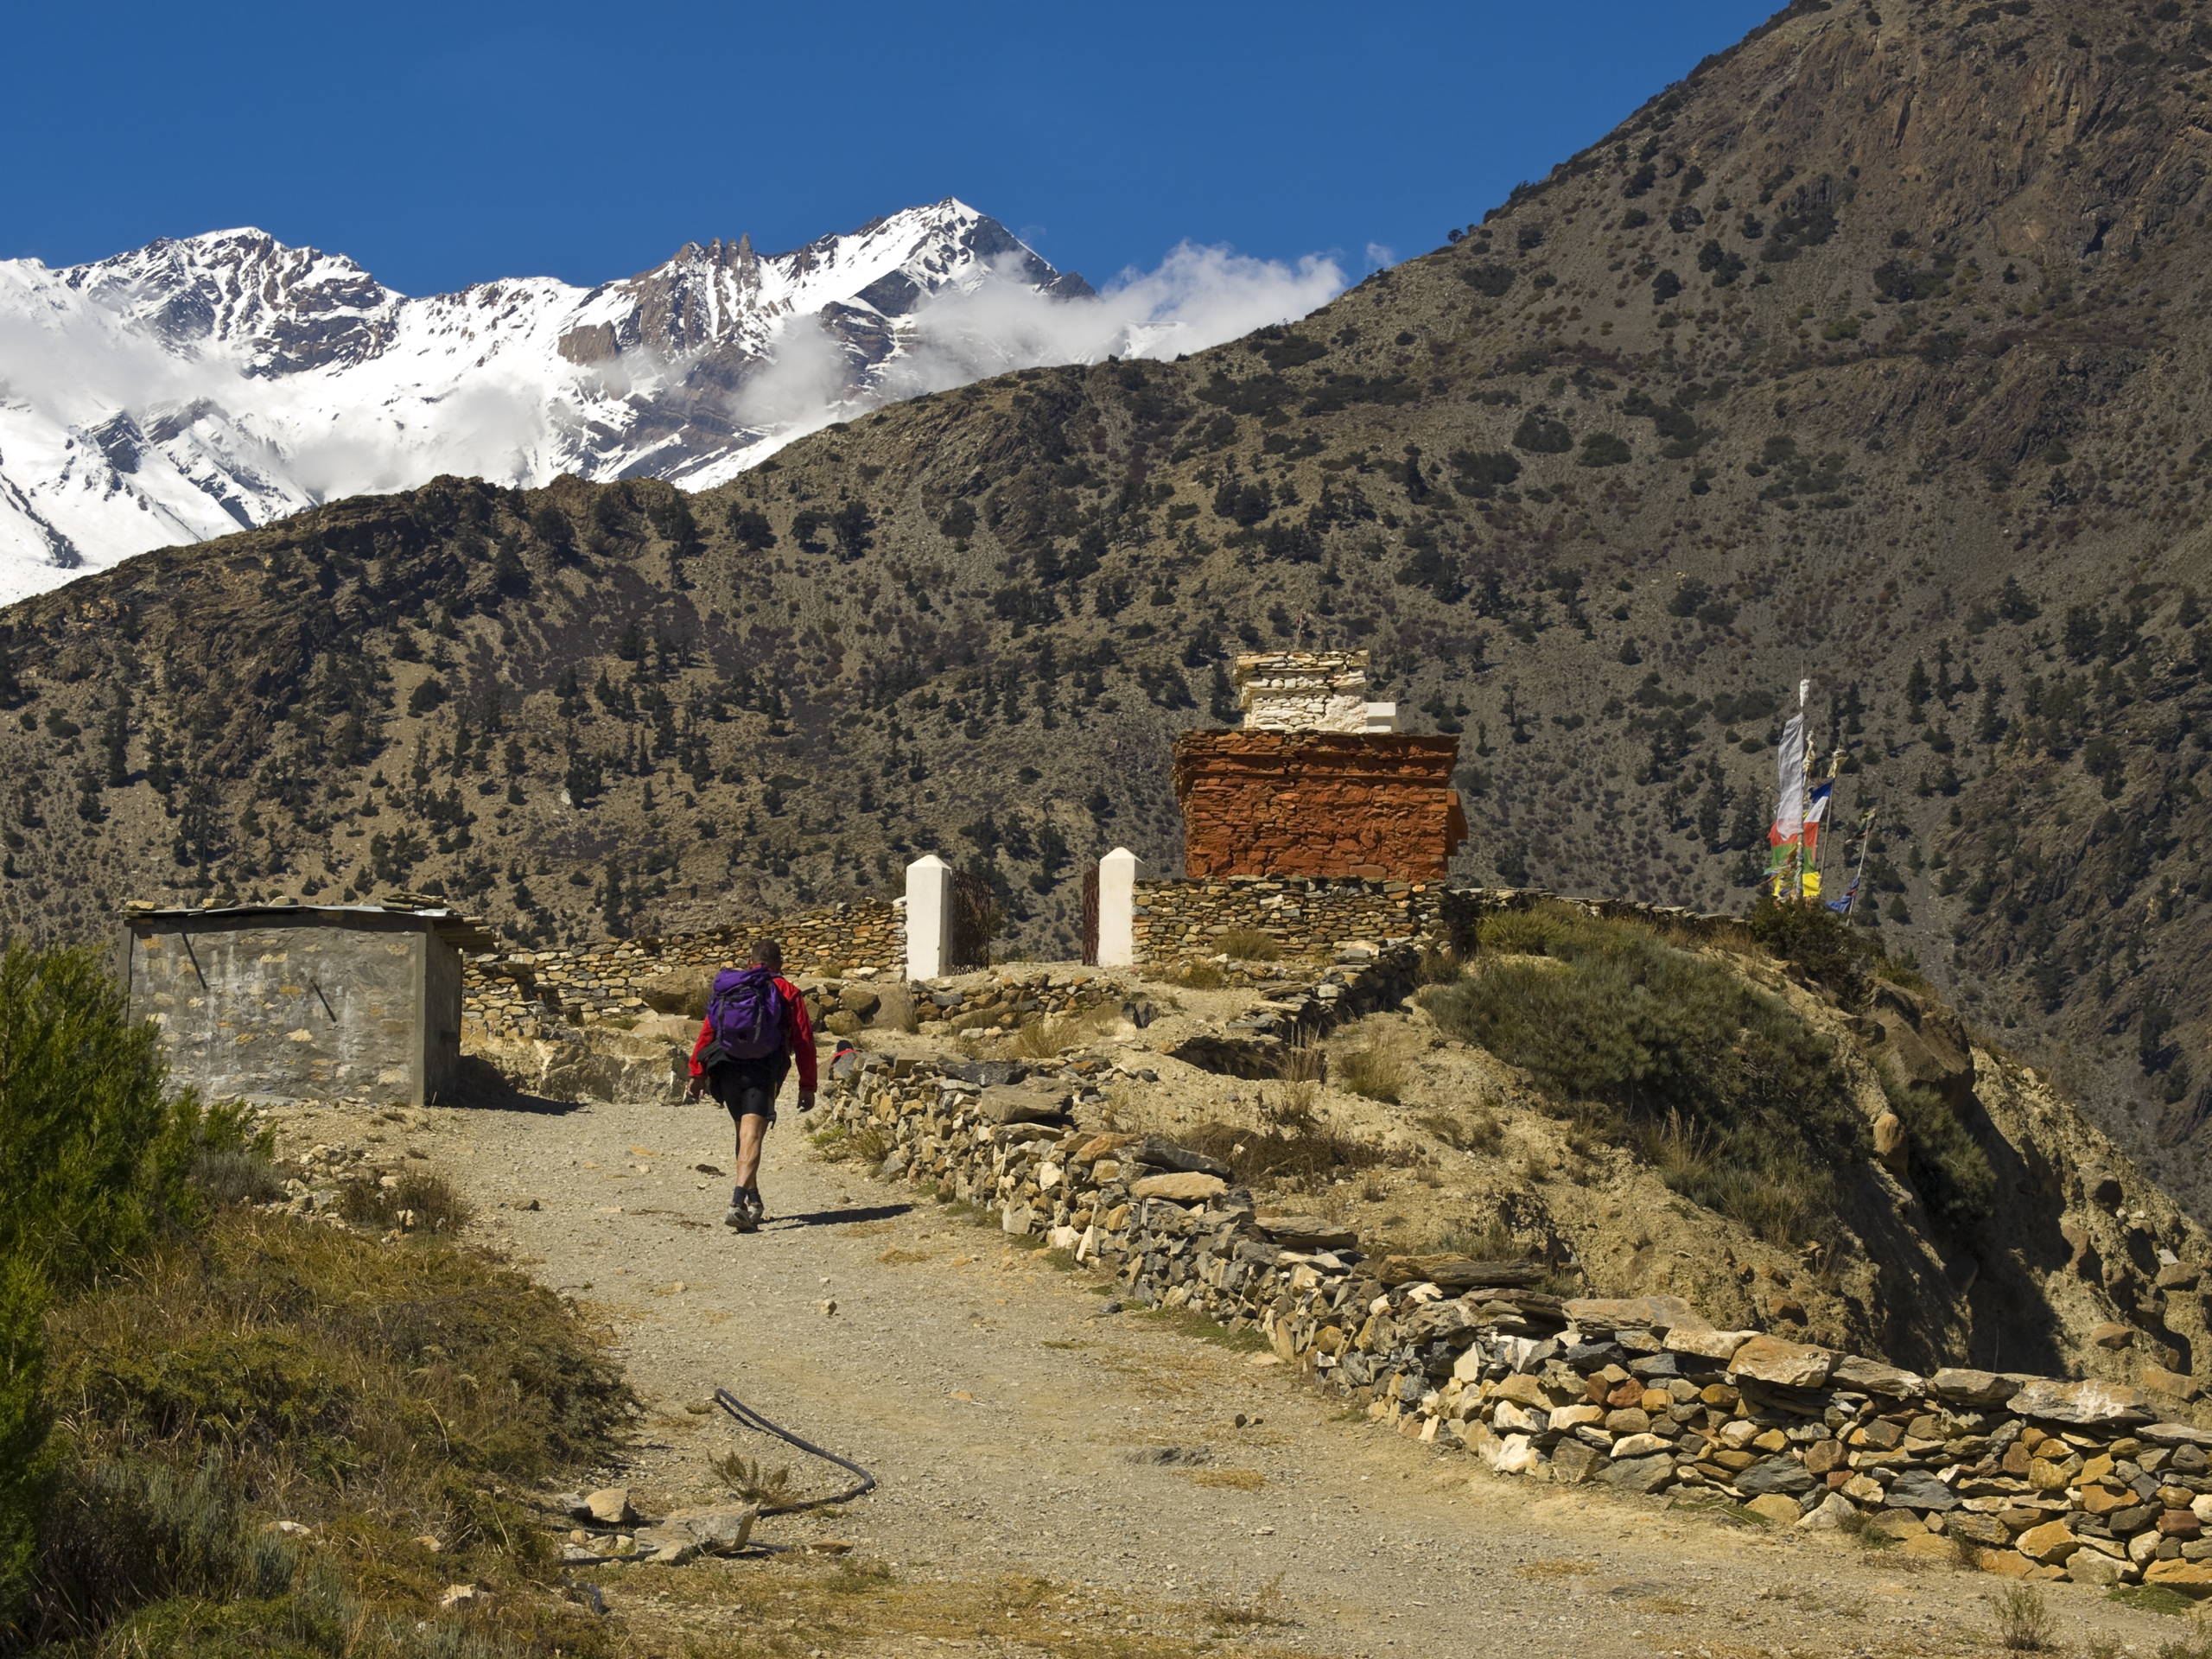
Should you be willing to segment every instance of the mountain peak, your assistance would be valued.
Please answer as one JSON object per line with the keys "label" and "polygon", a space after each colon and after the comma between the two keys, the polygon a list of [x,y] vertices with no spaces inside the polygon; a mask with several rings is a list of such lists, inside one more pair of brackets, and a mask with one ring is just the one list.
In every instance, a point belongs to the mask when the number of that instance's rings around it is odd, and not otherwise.
{"label": "mountain peak", "polygon": [[1090,291],[1080,277],[1059,273],[989,216],[950,196],[764,258],[747,236],[686,242],[658,266],[585,291],[548,278],[505,279],[414,300],[385,287],[349,256],[288,245],[255,226],[172,238],[59,271],[18,261],[0,314],[18,308],[64,347],[99,353],[99,374],[60,368],[42,385],[15,374],[10,385],[36,404],[38,433],[15,432],[0,449],[0,598],[50,585],[67,569],[259,524],[339,493],[403,486],[448,471],[530,484],[559,475],[727,477],[773,445],[770,426],[739,418],[738,395],[772,362],[789,318],[817,318],[844,364],[841,398],[880,397],[911,343],[914,316],[934,296],[1001,283],[1056,297]]}

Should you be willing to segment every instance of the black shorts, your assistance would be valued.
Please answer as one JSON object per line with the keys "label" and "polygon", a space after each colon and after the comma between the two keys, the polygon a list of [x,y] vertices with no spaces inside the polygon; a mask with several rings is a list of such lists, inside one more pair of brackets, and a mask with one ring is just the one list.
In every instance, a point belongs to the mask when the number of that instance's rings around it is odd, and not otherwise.
{"label": "black shorts", "polygon": [[713,1069],[706,1077],[709,1092],[728,1109],[734,1122],[748,1116],[761,1116],[771,1126],[776,1120],[775,1103],[789,1070],[789,1056],[781,1055],[754,1060],[730,1060]]}

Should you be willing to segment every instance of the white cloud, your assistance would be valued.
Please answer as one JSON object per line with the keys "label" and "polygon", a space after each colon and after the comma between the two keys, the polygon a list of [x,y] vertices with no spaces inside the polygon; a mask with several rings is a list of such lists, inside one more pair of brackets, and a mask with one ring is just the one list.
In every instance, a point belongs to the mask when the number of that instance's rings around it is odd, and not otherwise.
{"label": "white cloud", "polygon": [[927,300],[899,326],[902,353],[885,365],[873,391],[859,391],[859,366],[814,317],[788,318],[774,339],[772,360],[749,378],[733,402],[738,420],[770,434],[770,441],[747,454],[748,464],[806,433],[877,404],[952,388],[1013,370],[1122,358],[1169,359],[1235,339],[1264,325],[1296,321],[1325,303],[1346,286],[1345,274],[1332,258],[1309,255],[1293,264],[1257,259],[1185,241],[1150,272],[1128,268],[1094,297],[1058,300],[1032,289],[1011,263],[996,279],[967,290],[949,289]]}
{"label": "white cloud", "polygon": [[914,320],[911,391],[938,390],[1014,368],[1101,360],[1109,356],[1166,359],[1230,340],[1266,324],[1294,321],[1328,302],[1346,285],[1344,273],[1332,259],[1310,254],[1293,264],[1256,259],[1185,241],[1153,271],[1126,270],[1094,298],[1054,300],[1009,281],[988,283],[968,294],[949,289],[922,307]]}

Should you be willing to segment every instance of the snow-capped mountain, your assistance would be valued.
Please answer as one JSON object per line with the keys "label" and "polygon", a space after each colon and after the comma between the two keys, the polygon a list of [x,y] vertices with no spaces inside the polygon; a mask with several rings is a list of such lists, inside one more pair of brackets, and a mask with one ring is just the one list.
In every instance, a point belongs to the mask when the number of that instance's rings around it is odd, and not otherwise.
{"label": "snow-capped mountain", "polygon": [[[250,527],[339,495],[410,487],[443,473],[539,485],[564,472],[596,479],[652,474],[698,488],[726,479],[797,434],[873,401],[976,378],[1066,348],[1034,339],[1038,310],[1096,296],[1079,276],[1059,273],[993,219],[949,199],[778,255],[757,255],[747,238],[688,245],[658,269],[585,290],[547,277],[497,281],[423,299],[397,294],[346,257],[289,247],[252,228],[163,241],[94,264],[52,270],[36,260],[0,261],[0,602],[138,552]],[[926,339],[921,314],[941,303],[958,320],[941,340]],[[1125,327],[1114,336],[1124,351],[1142,342]]]}

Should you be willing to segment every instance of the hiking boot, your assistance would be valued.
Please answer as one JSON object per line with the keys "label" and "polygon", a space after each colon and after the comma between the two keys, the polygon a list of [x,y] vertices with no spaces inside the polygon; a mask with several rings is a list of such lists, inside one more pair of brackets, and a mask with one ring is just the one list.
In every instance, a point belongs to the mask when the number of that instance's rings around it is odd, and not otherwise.
{"label": "hiking boot", "polygon": [[755,1230],[765,1218],[765,1205],[756,1188],[744,1196],[744,1205],[748,1217],[745,1230]]}
{"label": "hiking boot", "polygon": [[724,1224],[741,1232],[752,1231],[757,1224],[757,1211],[748,1205],[748,1194],[741,1188],[734,1188],[729,1207],[724,1217]]}

